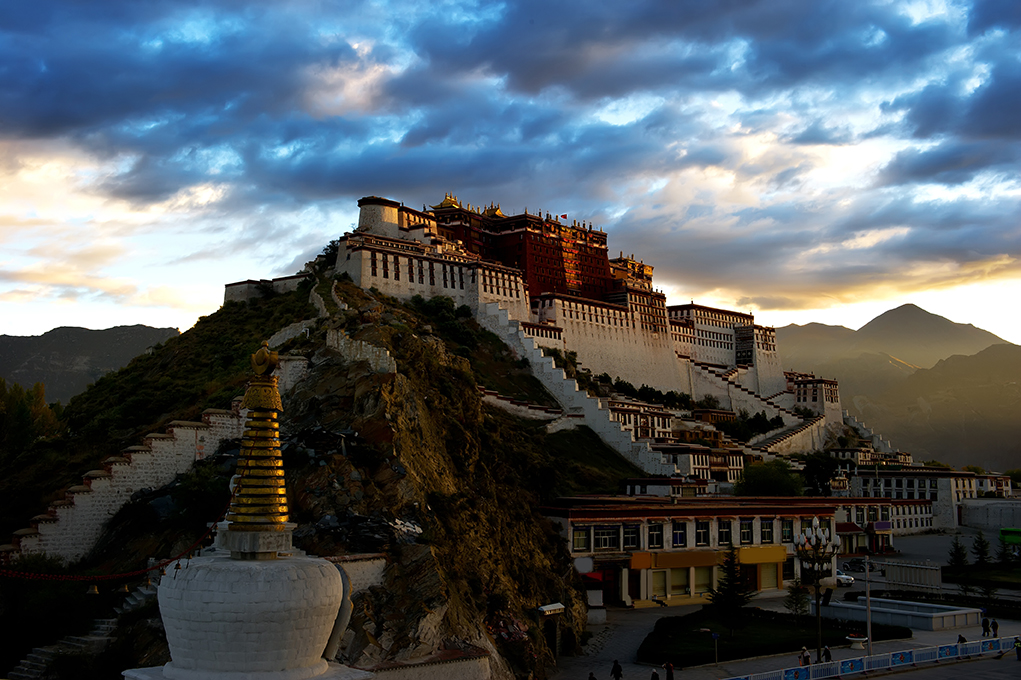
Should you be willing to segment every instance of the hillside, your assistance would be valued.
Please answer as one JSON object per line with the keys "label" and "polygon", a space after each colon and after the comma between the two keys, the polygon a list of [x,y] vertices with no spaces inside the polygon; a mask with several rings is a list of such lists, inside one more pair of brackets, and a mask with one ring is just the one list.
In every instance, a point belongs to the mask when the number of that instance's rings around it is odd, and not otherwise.
{"label": "hillside", "polygon": [[921,369],[874,396],[857,395],[850,400],[842,396],[845,407],[859,413],[868,424],[919,460],[934,458],[958,467],[969,464],[1000,471],[1021,466],[1021,441],[1017,436],[1018,417],[1021,412],[1021,346],[998,343],[972,356],[953,356],[939,362],[931,369]]}
{"label": "hillside", "polygon": [[[543,636],[536,629],[522,639],[494,640],[485,632],[487,624],[514,619],[534,627],[532,613],[538,605],[561,601],[568,607],[561,623],[564,644],[572,652],[584,626],[584,594],[572,579],[567,547],[551,523],[535,509],[560,494],[615,491],[620,478],[641,474],[584,428],[547,435],[541,423],[517,419],[482,403],[477,386],[499,384],[500,391],[535,398],[542,389],[499,340],[441,299],[408,305],[343,284],[339,288],[349,308],[323,320],[309,338],[297,338],[280,350],[310,357],[311,373],[286,397],[281,426],[292,519],[298,523],[295,545],[314,554],[334,555],[352,552],[385,552],[389,563],[384,584],[357,597],[349,659],[363,666],[426,655],[440,647],[469,641],[494,652],[494,678],[547,677],[554,667]],[[239,358],[283,325],[315,313],[304,304],[308,290],[274,299],[226,306],[174,340],[105,379],[70,403],[66,415],[68,428],[85,436],[101,456],[102,431],[120,433],[111,446],[170,417],[189,417],[204,405],[223,404],[243,388],[248,369]],[[94,556],[76,568],[120,571],[136,568],[149,556],[166,557],[199,536],[221,507],[236,452],[226,449],[179,482],[141,496],[114,518]],[[324,345],[328,329],[343,329],[353,338],[386,347],[397,362],[397,373],[374,373],[365,362],[350,362]],[[37,497],[64,475],[60,452],[74,450],[77,439],[41,443],[16,463],[28,467]],[[165,650],[157,634],[143,652],[125,643],[114,648],[105,662],[111,669],[160,661]],[[162,403],[143,409],[135,394],[147,384],[177,386]],[[149,638],[160,628],[153,610],[140,625]],[[40,609],[25,619],[51,621],[56,612]],[[72,471],[85,472],[93,461],[77,457]],[[423,533],[409,537],[399,526],[418,526]],[[0,475],[5,494],[18,482]],[[28,507],[19,513],[23,519],[36,512]],[[159,392],[137,395],[151,401]],[[136,629],[122,633],[130,641]]]}
{"label": "hillside", "polygon": [[16,336],[0,335],[0,377],[28,388],[39,381],[45,385],[47,400],[65,403],[103,375],[123,367],[133,358],[147,349],[179,334],[175,328],[154,328],[142,325],[135,325],[96,330],[74,327],[58,327],[39,336]]}
{"label": "hillside", "polygon": [[[868,424],[896,447],[912,453],[916,460],[934,458],[958,466],[972,463],[1000,470],[1018,466],[1021,460],[1009,452],[1018,450],[1004,438],[1009,411],[1013,361],[1019,348],[988,332],[970,325],[957,323],[908,304],[881,314],[857,331],[843,327],[818,324],[777,328],[778,349],[785,369],[803,371],[838,380],[843,408]],[[980,387],[974,386],[975,375],[983,375],[987,381]]]}
{"label": "hillside", "polygon": [[997,336],[968,324],[960,324],[926,311],[912,304],[907,304],[882,314],[856,331],[840,326],[828,326],[820,324],[791,325],[777,329],[777,339],[784,368],[813,372],[818,366],[841,360],[854,359],[864,353],[880,353],[890,355],[900,362],[923,368],[933,367],[939,360],[955,355],[972,355],[992,345],[1007,342]]}

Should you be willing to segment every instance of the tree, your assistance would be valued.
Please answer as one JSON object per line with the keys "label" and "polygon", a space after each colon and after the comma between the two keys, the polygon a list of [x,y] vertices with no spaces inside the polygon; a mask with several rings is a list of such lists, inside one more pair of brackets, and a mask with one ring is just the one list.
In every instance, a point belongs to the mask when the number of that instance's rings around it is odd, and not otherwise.
{"label": "tree", "polygon": [[961,470],[971,472],[975,474],[980,475],[986,474],[985,469],[979,466],[973,465],[965,465]]}
{"label": "tree", "polygon": [[962,594],[968,594],[972,589],[970,578],[968,571],[968,552],[957,536],[955,536],[952,543],[948,558],[948,569],[959,579],[958,586]]}
{"label": "tree", "polygon": [[828,496],[832,494],[830,483],[840,465],[838,460],[823,452],[814,452],[805,458],[804,472],[805,482],[809,489],[810,496]]}
{"label": "tree", "polygon": [[948,556],[948,560],[947,564],[948,568],[958,573],[963,573],[969,563],[967,551],[957,536],[954,536]]}
{"label": "tree", "polygon": [[715,587],[708,590],[708,599],[721,620],[726,624],[730,631],[732,637],[741,620],[741,608],[747,605],[753,595],[753,591],[748,590],[741,579],[740,566],[737,549],[731,542],[725,555]]}
{"label": "tree", "polygon": [[1013,554],[1004,537],[1000,534],[998,541],[998,545],[996,555],[996,561],[1002,566],[1009,567],[1013,560]]}
{"label": "tree", "polygon": [[981,568],[989,566],[990,548],[990,542],[985,538],[984,533],[980,530],[973,541],[971,551],[975,558],[975,566]]}
{"label": "tree", "polygon": [[922,462],[922,465],[928,467],[934,467],[944,469],[951,469],[953,468],[949,465],[940,461],[932,459],[934,460],[927,460]]}
{"label": "tree", "polygon": [[1021,468],[1006,470],[1005,474],[1011,478],[1013,488],[1021,488]]}
{"label": "tree", "polygon": [[764,463],[755,463],[747,466],[738,482],[735,484],[734,493],[739,496],[803,496],[803,482],[801,476],[792,471],[788,463],[780,459],[775,459]]}
{"label": "tree", "polygon": [[806,615],[808,611],[809,599],[809,589],[803,585],[799,577],[795,577],[787,586],[787,594],[783,601],[783,605],[787,611],[796,616],[800,617]]}

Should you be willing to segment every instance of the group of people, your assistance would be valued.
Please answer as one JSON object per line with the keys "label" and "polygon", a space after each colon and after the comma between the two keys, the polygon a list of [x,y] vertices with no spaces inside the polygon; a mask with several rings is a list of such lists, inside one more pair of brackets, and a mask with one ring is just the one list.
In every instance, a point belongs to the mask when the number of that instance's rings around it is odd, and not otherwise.
{"label": "group of people", "polygon": [[[623,676],[623,669],[618,660],[614,660],[610,673],[610,677],[614,680],[620,680]],[[674,667],[672,663],[668,662],[661,666],[665,671],[665,680],[675,680]],[[658,670],[653,669],[650,680],[660,680]],[[596,680],[595,675],[590,672],[588,680]]]}
{"label": "group of people", "polygon": [[987,617],[983,617],[981,622],[982,628],[982,637],[998,637],[999,624],[995,618],[991,620]]}
{"label": "group of people", "polygon": [[[982,618],[983,637],[989,636],[996,637],[998,633],[999,623],[994,619]],[[618,660],[614,660],[610,673],[611,680],[621,680],[623,676],[623,669]],[[809,650],[803,646],[799,657],[799,666],[808,666],[812,664],[812,657]],[[665,670],[665,680],[675,680],[674,665],[668,662],[661,667]],[[825,646],[822,650],[821,659],[817,659],[816,663],[832,661],[832,655],[829,647]],[[1015,636],[1013,644],[1018,661],[1021,661],[1021,639]],[[650,680],[661,680],[658,670],[653,669]],[[597,680],[595,674],[590,672],[588,680]],[[958,643],[966,642],[965,638],[959,634]]]}
{"label": "group of people", "polygon": [[[811,654],[807,647],[803,646],[798,658],[800,666],[810,666],[812,663],[812,659]],[[832,661],[832,655],[828,646],[824,646],[822,650],[821,657],[816,660],[816,663],[828,662]]]}

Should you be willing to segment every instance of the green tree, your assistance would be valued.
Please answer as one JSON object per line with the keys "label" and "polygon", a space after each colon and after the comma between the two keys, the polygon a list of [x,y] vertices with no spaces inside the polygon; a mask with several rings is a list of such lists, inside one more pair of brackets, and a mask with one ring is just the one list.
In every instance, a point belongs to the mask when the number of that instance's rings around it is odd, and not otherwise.
{"label": "green tree", "polygon": [[998,545],[996,555],[996,561],[1002,566],[1009,567],[1013,561],[1013,555],[1010,547],[1002,535],[1000,535],[998,539]]}
{"label": "green tree", "polygon": [[944,469],[953,469],[950,465],[934,459],[930,460],[922,461],[922,465],[928,467],[934,467]]}
{"label": "green tree", "polygon": [[831,496],[830,480],[834,477],[840,464],[838,460],[823,452],[815,452],[805,457],[804,474],[805,482],[809,489],[809,494],[815,496]]}
{"label": "green tree", "polygon": [[799,577],[795,577],[787,586],[787,594],[783,601],[783,606],[787,611],[796,616],[801,617],[807,614],[809,603],[809,589],[803,585]]}
{"label": "green tree", "polygon": [[741,609],[747,605],[753,595],[753,591],[748,590],[741,579],[740,566],[737,549],[731,542],[724,556],[724,560],[719,572],[716,587],[708,589],[708,598],[713,609],[729,629],[732,637],[741,620]]}
{"label": "green tree", "polygon": [[971,472],[978,475],[981,475],[986,473],[985,469],[979,466],[973,465],[966,465],[961,468],[964,472],[965,471]]}
{"label": "green tree", "polygon": [[751,464],[746,467],[739,481],[735,484],[734,493],[739,496],[803,496],[803,482],[801,476],[791,470],[789,463],[779,458],[768,462]]}
{"label": "green tree", "polygon": [[985,538],[984,533],[980,530],[973,541],[971,551],[975,558],[975,566],[981,568],[989,566],[990,550],[990,542]]}
{"label": "green tree", "polygon": [[1013,488],[1021,488],[1021,468],[1006,470],[1005,474],[1011,478]]}
{"label": "green tree", "polygon": [[948,560],[947,564],[948,568],[958,573],[963,573],[969,563],[968,552],[957,536],[954,536],[948,556]]}
{"label": "green tree", "polygon": [[962,594],[968,594],[972,589],[971,581],[968,569],[968,551],[956,535],[952,543],[949,553],[947,566],[949,571],[959,579],[958,586]]}

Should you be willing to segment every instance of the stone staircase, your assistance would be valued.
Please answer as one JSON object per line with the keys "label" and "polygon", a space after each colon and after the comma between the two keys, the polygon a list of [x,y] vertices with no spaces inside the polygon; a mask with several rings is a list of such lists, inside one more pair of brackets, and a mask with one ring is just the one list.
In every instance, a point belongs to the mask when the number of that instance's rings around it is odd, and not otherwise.
{"label": "stone staircase", "polygon": [[[735,411],[742,408],[750,413],[765,411],[768,417],[782,416],[788,425],[799,422],[803,419],[793,412],[766,399],[736,382],[728,379],[727,375],[733,376],[737,374],[738,368],[721,371],[715,366],[692,360],[692,365],[704,376],[713,381],[722,382],[731,401],[730,408]],[[775,397],[785,392],[779,392]],[[737,391],[736,395],[733,390]]]}
{"label": "stone staircase", "polygon": [[51,645],[35,648],[6,676],[12,680],[32,680],[42,677],[50,665],[58,656],[78,654],[98,654],[114,639],[111,635],[116,628],[117,619],[96,619],[89,633],[79,636],[68,636]]}
{"label": "stone staircase", "polygon": [[609,410],[602,405],[600,400],[579,389],[576,380],[567,377],[563,369],[557,368],[552,358],[544,355],[536,339],[524,332],[518,321],[510,319],[508,312],[496,303],[486,303],[477,310],[476,319],[483,327],[495,333],[521,358],[527,359],[533,374],[564,408],[563,422],[571,421],[575,424],[581,424],[579,416],[583,417],[583,423],[595,432],[605,444],[648,474],[670,476],[679,472],[675,465],[667,462],[663,454],[655,450],[646,442],[635,441],[633,433],[624,429],[620,423],[611,419]]}
{"label": "stone staircase", "polygon": [[101,469],[91,470],[83,476],[82,484],[72,486],[66,490],[64,498],[51,503],[47,512],[31,518],[29,527],[14,531],[12,544],[0,546],[0,561],[12,561],[19,554],[47,554],[72,563],[86,556],[100,538],[104,526],[137,491],[162,487],[190,469],[195,461],[215,452],[223,440],[241,438],[244,418],[237,399],[233,410],[209,409],[202,413],[202,422],[171,421],[164,432],[145,435],[141,444],[125,448],[120,455],[106,458]]}
{"label": "stone staircase", "polygon": [[[817,416],[803,422],[793,429],[789,429],[766,438],[753,444],[753,447],[767,453],[773,454],[778,453],[783,444],[806,433],[817,434],[811,431],[825,428],[825,416]],[[813,443],[807,447],[801,447],[809,450],[817,450],[822,448],[822,441],[816,442],[813,436]]]}

